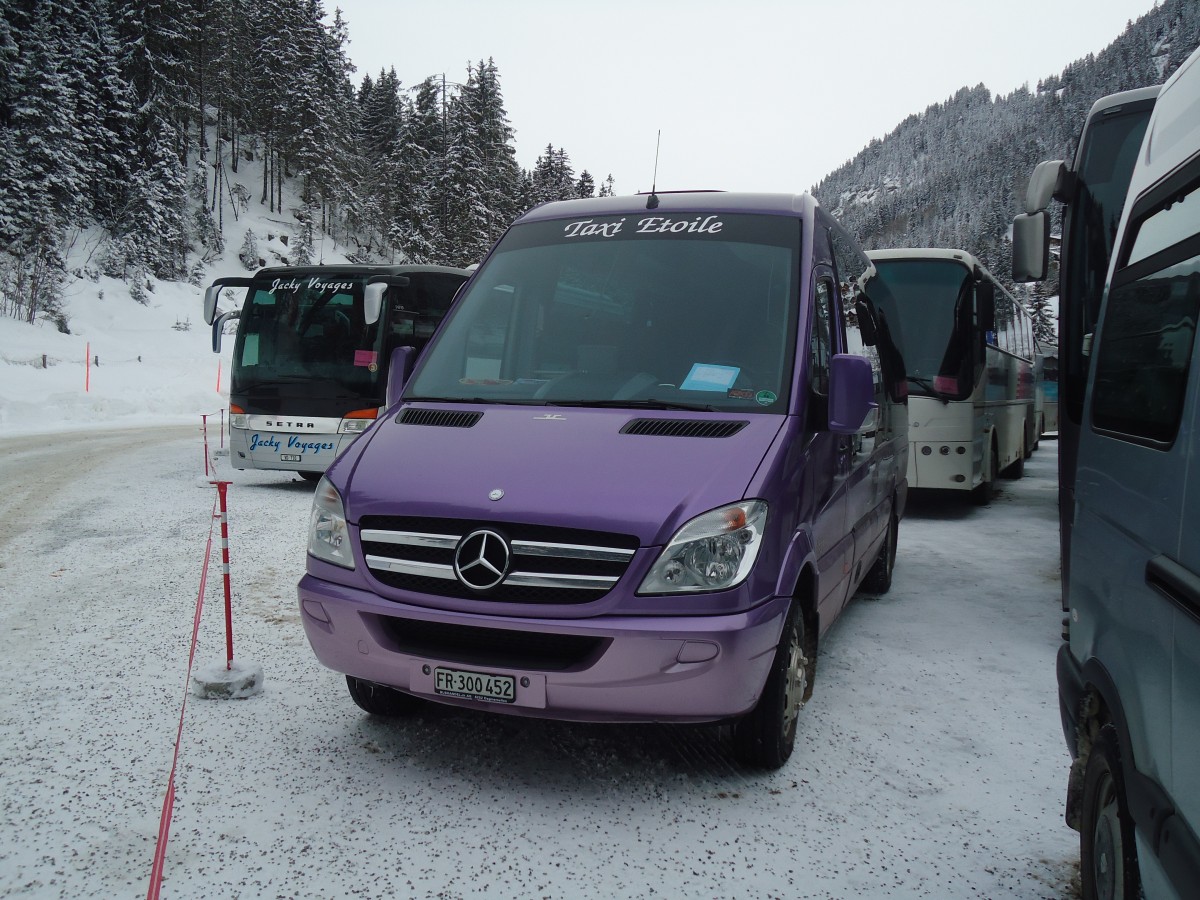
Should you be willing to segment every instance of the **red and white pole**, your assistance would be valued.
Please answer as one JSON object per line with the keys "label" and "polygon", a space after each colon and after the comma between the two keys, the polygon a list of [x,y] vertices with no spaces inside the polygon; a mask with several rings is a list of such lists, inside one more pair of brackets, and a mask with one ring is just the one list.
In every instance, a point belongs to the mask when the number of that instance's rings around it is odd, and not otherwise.
{"label": "red and white pole", "polygon": [[204,457],[204,463],[205,469],[204,473],[206,478],[210,477],[209,452],[207,438],[207,420],[208,414],[202,414],[202,420],[203,449]]}
{"label": "red and white pole", "polygon": [[232,669],[233,653],[231,593],[228,529],[227,500],[227,489],[230,483],[226,481],[216,481],[219,499],[221,527],[221,536],[220,540],[222,556],[222,567],[225,603],[226,635],[226,671]]}

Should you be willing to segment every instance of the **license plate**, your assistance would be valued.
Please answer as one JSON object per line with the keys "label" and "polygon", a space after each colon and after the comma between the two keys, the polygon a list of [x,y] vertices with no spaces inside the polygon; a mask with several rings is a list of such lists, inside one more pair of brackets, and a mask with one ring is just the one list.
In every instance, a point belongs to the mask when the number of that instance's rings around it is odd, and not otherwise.
{"label": "license plate", "polygon": [[512,703],[516,701],[514,676],[496,675],[438,667],[435,671],[434,692],[439,695],[496,703]]}
{"label": "license plate", "polygon": [[283,462],[302,462],[302,455],[285,454],[281,454],[279,459]]}

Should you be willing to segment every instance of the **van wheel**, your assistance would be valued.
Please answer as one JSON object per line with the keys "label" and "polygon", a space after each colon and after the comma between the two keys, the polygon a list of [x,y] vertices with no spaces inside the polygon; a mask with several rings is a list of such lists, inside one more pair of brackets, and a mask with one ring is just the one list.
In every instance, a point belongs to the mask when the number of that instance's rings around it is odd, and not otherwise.
{"label": "van wheel", "polygon": [[1133,900],[1140,896],[1140,880],[1132,820],[1126,799],[1117,731],[1111,724],[1102,728],[1093,745],[1087,760],[1084,777],[1081,817],[1081,870],[1083,900]]}
{"label": "van wheel", "polygon": [[892,577],[895,563],[898,532],[898,521],[894,513],[891,517],[883,545],[876,560],[860,585],[860,591],[870,594],[882,595],[888,592],[892,583]]}
{"label": "van wheel", "polygon": [[373,715],[392,717],[409,714],[420,708],[424,702],[416,697],[376,683],[347,675],[346,680],[351,697],[360,708]]}
{"label": "van wheel", "polygon": [[799,603],[793,602],[761,696],[753,709],[735,724],[733,737],[735,758],[744,765],[765,769],[778,769],[787,761],[793,751],[799,715],[806,698],[808,670],[808,662],[804,654],[804,625]]}
{"label": "van wheel", "polygon": [[979,506],[989,505],[995,494],[995,486],[998,479],[998,449],[994,443],[991,448],[986,479],[972,492],[972,501]]}
{"label": "van wheel", "polygon": [[297,471],[297,474],[304,480],[315,484],[322,477],[323,473],[319,472],[303,471]]}

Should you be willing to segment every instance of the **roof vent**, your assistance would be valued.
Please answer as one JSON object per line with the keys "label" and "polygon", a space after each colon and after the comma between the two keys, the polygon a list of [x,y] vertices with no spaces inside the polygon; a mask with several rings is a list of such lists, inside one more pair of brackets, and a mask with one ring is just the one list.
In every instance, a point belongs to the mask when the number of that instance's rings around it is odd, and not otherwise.
{"label": "roof vent", "polygon": [[744,428],[748,421],[727,421],[641,418],[630,421],[622,428],[620,433],[625,434],[670,437],[709,438],[723,438],[732,436]]}
{"label": "roof vent", "polygon": [[457,428],[471,428],[483,417],[483,412],[453,411],[408,407],[403,410],[397,420],[399,424]]}

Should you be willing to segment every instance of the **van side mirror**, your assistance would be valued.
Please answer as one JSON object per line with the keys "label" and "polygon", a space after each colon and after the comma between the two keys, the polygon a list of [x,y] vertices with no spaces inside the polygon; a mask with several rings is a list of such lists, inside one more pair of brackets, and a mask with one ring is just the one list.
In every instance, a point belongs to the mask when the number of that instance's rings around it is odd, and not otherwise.
{"label": "van side mirror", "polygon": [[1042,210],[1029,214],[1018,215],[1013,222],[1012,249],[1012,269],[1014,282],[1021,283],[1038,282],[1047,280],[1050,244],[1049,212]]}
{"label": "van side mirror", "polygon": [[372,325],[379,321],[383,305],[384,295],[389,287],[407,287],[411,280],[406,276],[393,276],[377,275],[368,279],[364,292],[364,318],[366,324]]}
{"label": "van side mirror", "polygon": [[237,277],[225,277],[216,279],[205,291],[203,313],[206,324],[213,325],[216,317],[217,301],[222,290],[227,287],[250,287],[253,282],[251,278]]}
{"label": "van side mirror", "polygon": [[389,408],[399,400],[405,385],[413,370],[417,353],[416,348],[409,346],[400,346],[393,350],[390,357],[385,397],[385,406]]}
{"label": "van side mirror", "polygon": [[995,292],[994,285],[989,281],[978,281],[975,286],[977,318],[980,330],[984,332],[995,332]]}
{"label": "van side mirror", "polygon": [[856,434],[871,411],[875,408],[873,374],[870,362],[865,357],[849,354],[835,354],[831,360],[829,382],[829,430],[839,434]]}

